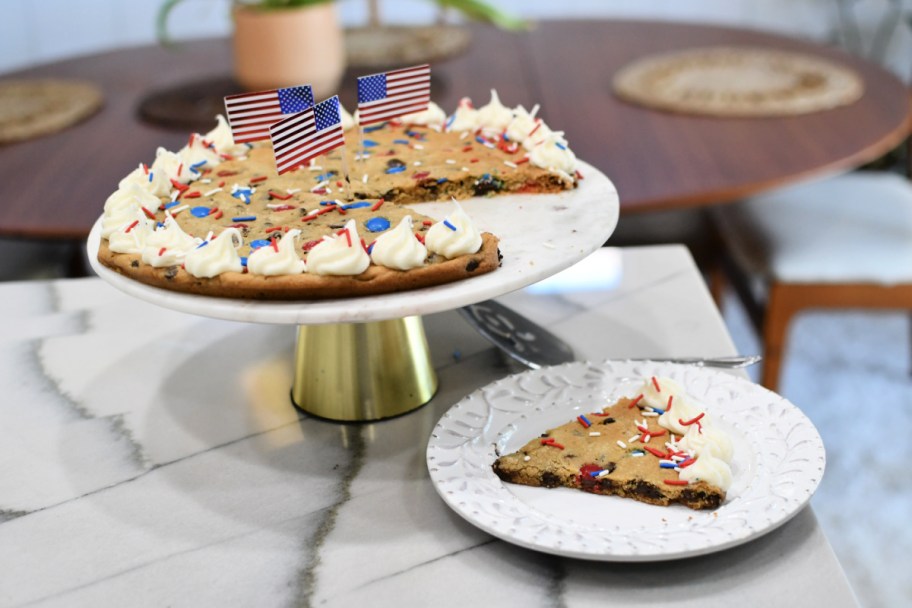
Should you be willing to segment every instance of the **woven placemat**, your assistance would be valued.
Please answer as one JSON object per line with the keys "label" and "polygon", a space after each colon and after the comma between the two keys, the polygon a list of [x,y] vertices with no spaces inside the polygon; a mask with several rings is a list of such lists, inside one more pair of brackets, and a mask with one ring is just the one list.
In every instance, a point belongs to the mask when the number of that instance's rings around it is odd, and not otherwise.
{"label": "woven placemat", "polygon": [[830,61],[799,53],[746,47],[715,47],[688,50],[642,58],[622,68],[615,76],[613,83],[615,94],[629,102],[666,111],[724,117],[765,117],[797,115],[825,110],[853,103],[862,96],[864,89],[863,81],[854,71]]}
{"label": "woven placemat", "polygon": [[30,139],[59,131],[84,119],[96,112],[103,105],[103,95],[97,87],[89,83],[77,81],[46,79],[48,80],[0,80],[0,143],[8,143]]}

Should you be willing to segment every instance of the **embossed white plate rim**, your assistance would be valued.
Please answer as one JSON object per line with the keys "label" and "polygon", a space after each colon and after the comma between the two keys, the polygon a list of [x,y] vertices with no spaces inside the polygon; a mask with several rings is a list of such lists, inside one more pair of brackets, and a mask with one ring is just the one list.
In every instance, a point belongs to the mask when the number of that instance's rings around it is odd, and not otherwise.
{"label": "embossed white plate rim", "polygon": [[[473,525],[508,542],[550,554],[600,561],[645,562],[685,558],[715,552],[754,540],[787,522],[807,504],[822,479],[825,462],[824,445],[814,425],[795,405],[779,395],[731,373],[685,365],[655,362],[609,360],[601,363],[579,362],[520,373],[497,381],[470,394],[447,411],[434,428],[427,449],[427,463],[433,485],[448,506]],[[638,383],[652,375],[669,377],[681,383],[732,436],[735,443],[734,480],[725,503],[715,511],[694,511],[681,506],[659,507],[617,497],[597,496],[569,489],[530,488],[501,482],[490,468],[496,458],[495,445],[503,452],[515,450],[535,435],[626,394]]]}

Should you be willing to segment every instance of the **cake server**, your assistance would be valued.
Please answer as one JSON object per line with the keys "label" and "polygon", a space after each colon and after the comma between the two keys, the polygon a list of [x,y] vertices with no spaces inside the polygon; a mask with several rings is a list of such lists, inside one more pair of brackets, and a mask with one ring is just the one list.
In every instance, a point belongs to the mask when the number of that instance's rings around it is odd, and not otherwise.
{"label": "cake server", "polygon": [[[458,309],[460,314],[483,336],[511,358],[532,369],[562,364],[576,360],[572,348],[564,341],[537,323],[492,299]],[[710,358],[674,358],[662,357],[639,359],[631,359],[689,364],[697,366],[736,369],[747,367],[760,361],[763,357],[755,356],[734,356]]]}

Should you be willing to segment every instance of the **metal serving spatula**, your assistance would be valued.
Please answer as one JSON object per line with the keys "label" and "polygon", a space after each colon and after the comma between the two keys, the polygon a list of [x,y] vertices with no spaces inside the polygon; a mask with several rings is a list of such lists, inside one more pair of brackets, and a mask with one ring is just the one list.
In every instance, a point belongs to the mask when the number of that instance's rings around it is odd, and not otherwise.
{"label": "metal serving spatula", "polygon": [[[533,369],[575,361],[573,350],[567,343],[536,323],[513,310],[493,300],[490,300],[460,308],[459,313],[484,337],[514,360]],[[712,358],[669,358],[665,357],[651,358],[648,360],[689,364],[700,366],[736,369],[753,365],[761,360],[761,356],[735,356]]]}

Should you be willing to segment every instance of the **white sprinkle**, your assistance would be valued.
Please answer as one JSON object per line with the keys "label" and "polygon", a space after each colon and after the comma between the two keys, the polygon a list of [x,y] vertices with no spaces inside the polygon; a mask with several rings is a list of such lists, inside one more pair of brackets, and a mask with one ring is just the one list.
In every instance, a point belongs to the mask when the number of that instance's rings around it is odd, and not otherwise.
{"label": "white sprinkle", "polygon": [[531,457],[527,455],[522,459],[526,462],[527,462],[531,460]]}
{"label": "white sprinkle", "polygon": [[413,166],[421,166],[422,164],[422,162],[420,161],[414,161],[413,164]]}
{"label": "white sprinkle", "polygon": [[653,412],[654,410],[654,408],[650,406],[645,406],[647,407],[643,408],[645,412]]}
{"label": "white sprinkle", "polygon": [[344,204],[338,199],[334,199],[335,204],[340,207]]}
{"label": "white sprinkle", "polygon": [[673,470],[680,473],[682,469],[679,467],[674,467],[674,469]]}
{"label": "white sprinkle", "polygon": [[417,150],[423,150],[424,148],[424,146],[420,144],[413,144],[413,148]]}
{"label": "white sprinkle", "polygon": [[206,184],[210,184],[212,181],[212,179],[208,178],[203,179],[199,180],[200,182],[201,183]]}
{"label": "white sprinkle", "polygon": [[171,212],[172,216],[184,210],[189,208],[189,205],[183,205],[171,210]]}
{"label": "white sprinkle", "polygon": [[641,435],[637,434],[632,436],[628,439],[628,442],[635,442],[640,436]]}
{"label": "white sprinkle", "polygon": [[321,166],[311,165],[307,168],[311,171],[316,171],[314,172],[322,171],[323,169]]}
{"label": "white sprinkle", "polygon": [[627,445],[623,442],[619,440],[615,443],[617,443],[617,445],[623,449],[627,449]]}
{"label": "white sprinkle", "polygon": [[652,437],[653,436],[647,433],[645,435],[645,439],[643,439],[643,443],[648,443]]}
{"label": "white sprinkle", "polygon": [[643,452],[635,452],[631,453],[632,458],[633,457],[641,457],[645,455],[645,453]]}
{"label": "white sprinkle", "polygon": [[355,157],[356,160],[365,160],[370,158],[370,154],[364,153],[362,154],[356,154]]}
{"label": "white sprinkle", "polygon": [[656,412],[644,412],[641,414],[645,417],[656,417],[661,416]]}
{"label": "white sprinkle", "polygon": [[328,187],[326,187],[326,192],[327,194],[331,194],[334,192]]}
{"label": "white sprinkle", "polygon": [[542,243],[543,247],[554,250],[556,247],[553,243],[549,241],[546,241]]}
{"label": "white sprinkle", "polygon": [[368,174],[364,173],[362,178],[362,182],[366,184],[367,182],[368,184]]}
{"label": "white sprinkle", "polygon": [[279,204],[273,203],[269,204],[266,204],[267,208],[274,209],[281,207],[285,207],[287,205],[284,203]]}
{"label": "white sprinkle", "polygon": [[612,471],[606,469],[597,473],[596,478],[599,478],[604,477],[610,474],[611,472]]}
{"label": "white sprinkle", "polygon": [[686,458],[682,456],[678,455],[674,455],[670,458],[672,458],[672,460],[679,462],[686,460]]}
{"label": "white sprinkle", "polygon": [[483,145],[488,148],[493,149],[496,147],[495,145],[489,142],[485,142]]}
{"label": "white sprinkle", "polygon": [[452,159],[446,159],[445,162],[447,164],[456,164],[456,161]]}
{"label": "white sprinkle", "polygon": [[171,202],[177,201],[176,200],[178,196],[179,196],[180,192],[176,190],[175,190],[171,192],[170,197]]}
{"label": "white sprinkle", "polygon": [[460,139],[464,139],[469,136],[469,132],[467,131],[466,131],[462,133],[461,132]]}
{"label": "white sprinkle", "polygon": [[291,189],[286,189],[286,193],[294,195],[302,190],[299,188],[295,188]]}
{"label": "white sprinkle", "polygon": [[311,193],[315,190],[317,190],[326,186],[329,184],[329,180],[324,180],[320,182],[315,186],[311,188]]}
{"label": "white sprinkle", "polygon": [[461,170],[465,172],[469,172],[470,171],[469,168],[465,167],[462,167]]}
{"label": "white sprinkle", "polygon": [[677,446],[673,443],[669,442],[665,442],[665,447],[670,448],[668,449],[676,450],[677,448]]}
{"label": "white sprinkle", "polygon": [[601,433],[597,431],[590,431],[589,434],[589,436],[593,436],[593,437],[597,436],[601,436]]}
{"label": "white sprinkle", "polygon": [[204,196],[210,196],[218,192],[224,191],[223,190],[223,188],[216,188],[204,193]]}
{"label": "white sprinkle", "polygon": [[509,167],[514,169],[518,168],[518,165],[510,161],[503,161],[504,164]]}
{"label": "white sprinkle", "polygon": [[675,465],[676,464],[673,460],[665,459],[660,459],[659,462],[661,464],[671,465]]}

